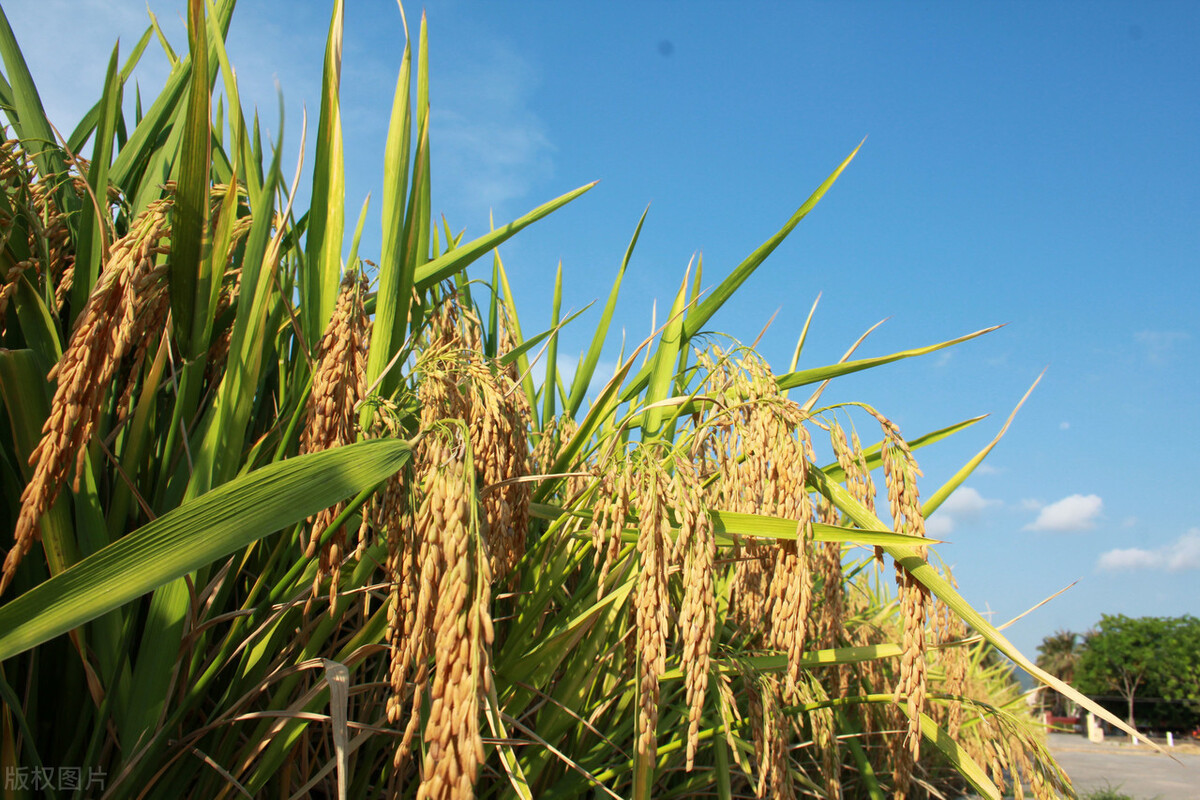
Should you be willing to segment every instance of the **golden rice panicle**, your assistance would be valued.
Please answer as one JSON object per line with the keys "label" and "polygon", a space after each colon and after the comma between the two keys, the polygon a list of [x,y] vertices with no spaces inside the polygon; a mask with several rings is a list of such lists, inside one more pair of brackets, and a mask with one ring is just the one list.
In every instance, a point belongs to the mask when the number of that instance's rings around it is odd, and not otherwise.
{"label": "golden rice panicle", "polygon": [[540,432],[536,432],[537,440],[531,452],[530,457],[531,468],[538,474],[546,474],[554,462],[559,450],[562,439],[562,425],[568,418],[563,416],[553,418],[544,422],[544,427]]}
{"label": "golden rice panicle", "polygon": [[[930,596],[927,588],[897,562],[895,566],[903,628],[903,651],[899,679],[895,692],[897,703],[904,702],[909,720],[906,740],[914,759],[919,758],[921,737],[920,730],[920,713],[924,710],[927,680],[926,667],[926,625]],[[921,474],[909,447],[894,424],[876,412],[872,412],[881,425],[884,436],[882,458],[894,530],[913,536],[925,537],[925,526],[920,503],[917,479]],[[917,548],[918,557],[927,558],[927,548]]]}
{"label": "golden rice panicle", "polygon": [[479,720],[482,698],[489,686],[489,649],[492,643],[492,625],[490,615],[490,576],[487,558],[480,547],[478,518],[473,501],[474,476],[468,459],[460,453],[439,471],[440,479],[429,485],[430,521],[441,525],[437,535],[443,566],[438,584],[433,623],[433,652],[436,669],[430,688],[429,714],[422,736],[426,748],[417,800],[448,800],[473,797],[476,777],[484,756]]}
{"label": "golden rice panicle", "polygon": [[469,422],[476,469],[483,479],[482,509],[486,520],[487,541],[491,557],[491,568],[496,580],[505,580],[525,553],[525,540],[530,518],[531,483],[521,480],[530,474],[529,451],[526,432],[530,415],[524,393],[505,371],[494,373],[479,359],[471,369],[477,380],[472,385]]}
{"label": "golden rice panicle", "polygon": [[144,334],[153,314],[146,311],[159,307],[166,292],[163,278],[166,266],[158,264],[158,257],[168,252],[170,198],[153,202],[132,224],[128,234],[113,244],[109,259],[76,323],[66,351],[47,377],[57,382],[49,416],[43,427],[43,436],[29,459],[35,470],[21,497],[21,507],[14,532],[14,546],[6,556],[0,582],[0,594],[10,585],[20,562],[38,535],[38,520],[55,501],[74,464],[74,488],[77,492],[87,453],[87,447],[103,409],[106,396],[120,362]]}
{"label": "golden rice panicle", "polygon": [[[960,699],[965,693],[970,661],[964,645],[959,643],[966,638],[967,630],[965,623],[946,603],[939,599],[935,603],[934,613],[939,637],[939,656],[945,675],[944,692],[951,697],[945,706],[945,727],[951,738],[957,739],[962,725],[962,703]],[[944,569],[944,577],[952,585],[958,585],[948,567]]]}
{"label": "golden rice panicle", "polygon": [[1050,800],[1063,797],[1075,798],[1075,791],[1069,778],[1061,769],[1046,748],[1045,743],[1034,736],[1030,727],[1003,711],[988,710],[982,717],[987,721],[984,751],[990,774],[1002,791],[1006,788],[1001,782],[1010,777],[1014,796],[1018,798],[1024,797],[1023,782],[1028,781],[1036,800]]}
{"label": "golden rice panicle", "polygon": [[809,636],[809,621],[813,606],[813,505],[805,486],[809,461],[813,456],[809,435],[803,425],[796,425],[793,435],[783,437],[771,460],[779,473],[776,479],[778,496],[773,514],[797,521],[795,541],[781,541],[776,545],[773,577],[770,587],[770,606],[769,619],[771,646],[787,655],[785,690],[791,692],[800,681],[803,671],[802,660]]}
{"label": "golden rice panicle", "polygon": [[703,495],[698,470],[690,460],[680,459],[676,461],[675,506],[680,525],[676,548],[682,554],[684,591],[678,626],[678,637],[681,643],[681,666],[685,679],[689,723],[686,756],[686,770],[692,771],[699,738],[699,730],[709,678],[710,658],[716,623],[716,602],[713,567],[716,553],[716,546],[712,520],[702,503]]}
{"label": "golden rice panicle", "polygon": [[751,688],[749,705],[758,773],[758,779],[755,786],[756,797],[777,800],[795,800],[794,786],[789,773],[788,740],[788,722],[782,712],[782,689],[776,676],[768,674],[760,676],[757,688]]}
{"label": "golden rice panicle", "polygon": [[[409,696],[409,710],[404,732],[393,761],[398,768],[407,760],[420,723],[421,709],[429,679],[429,659],[434,650],[434,618],[443,576],[446,569],[445,546],[447,516],[462,523],[465,518],[463,510],[462,482],[452,480],[461,458],[458,446],[437,430],[420,441],[414,455],[414,473],[419,476],[417,508],[411,536],[403,543],[409,552],[401,562],[404,573],[395,602],[403,633],[398,650],[392,652],[391,680],[393,693],[388,705],[389,721],[395,724],[404,716],[402,705]],[[406,682],[410,673],[412,685],[410,694]]]}
{"label": "golden rice panicle", "polygon": [[622,534],[625,528],[628,510],[635,490],[635,475],[631,465],[622,459],[614,458],[609,463],[605,471],[600,477],[597,484],[597,496],[589,529],[593,547],[593,563],[599,570],[597,585],[597,599],[603,597],[604,589],[609,572],[619,556],[622,545]]}
{"label": "golden rice panicle", "polygon": [[[832,447],[839,465],[844,474],[847,491],[870,513],[875,514],[875,500],[876,490],[857,431],[852,431],[850,440],[835,418],[830,425],[830,436]],[[876,546],[874,550],[877,561],[882,565],[883,561],[883,547]]]}
{"label": "golden rice panicle", "polygon": [[429,658],[433,650],[434,612],[445,564],[442,527],[447,499],[445,471],[461,459],[461,445],[448,436],[440,424],[442,420],[460,418],[463,410],[457,394],[452,391],[454,376],[447,369],[445,354],[453,333],[445,330],[449,312],[441,312],[433,318],[430,330],[433,343],[428,346],[417,365],[420,381],[418,389],[421,427],[428,434],[419,441],[413,453],[414,495],[408,502],[416,508],[410,536],[401,527],[398,557],[403,568],[390,602],[394,605],[397,647],[391,650],[390,680],[393,690],[387,706],[389,722],[396,725],[404,716],[404,703],[409,706],[404,732],[393,760],[397,769],[406,762],[420,724],[421,710],[429,679]]}
{"label": "golden rice panicle", "polygon": [[847,439],[845,432],[837,421],[833,420],[830,425],[830,436],[832,447],[839,465],[844,474],[848,493],[871,513],[875,513],[875,486],[866,462],[864,451],[856,431],[852,431],[851,438]]}
{"label": "golden rice panicle", "polygon": [[[530,457],[530,468],[538,474],[548,474],[563,448],[578,432],[578,424],[570,417],[564,414],[553,419],[548,423]],[[587,488],[591,479],[588,475],[574,473],[564,481],[559,491],[564,507],[573,504]],[[578,467],[580,473],[594,467],[594,459]]]}
{"label": "golden rice panicle", "polygon": [[[366,393],[366,364],[369,342],[369,321],[362,301],[369,288],[365,275],[348,271],[343,278],[335,309],[321,340],[306,412],[306,425],[301,434],[300,453],[312,453],[353,443],[356,437],[357,405]],[[313,598],[318,595],[321,582],[330,579],[330,614],[335,614],[341,563],[347,548],[345,527],[341,527],[322,545],[321,535],[345,508],[345,503],[341,502],[310,518],[311,530],[305,554],[308,559],[319,553],[318,569],[313,583]]]}
{"label": "golden rice panicle", "polygon": [[830,698],[820,683],[810,676],[806,676],[797,685],[797,700],[809,707],[806,717],[819,764],[820,774],[825,787],[825,797],[829,800],[839,800],[842,796],[842,787],[840,779],[841,758],[837,740],[833,708],[825,704]]}
{"label": "golden rice panicle", "polygon": [[[769,369],[755,353],[744,354],[734,369],[723,361],[723,377],[733,402],[723,425],[717,428],[717,455],[720,479],[720,504],[728,510],[756,514],[776,514],[781,493],[786,493],[786,479],[774,459],[789,437],[789,422],[798,422],[798,407],[782,399]],[[736,564],[732,592],[733,617],[754,637],[768,615],[771,599],[769,589],[775,564],[775,547],[755,540],[747,542],[735,541]]]}
{"label": "golden rice panicle", "polygon": [[669,510],[671,502],[670,479],[660,462],[650,453],[642,450],[637,462],[640,494],[638,514],[639,522],[638,549],[640,568],[636,584],[636,647],[638,660],[639,710],[637,717],[636,751],[642,758],[653,758],[656,751],[656,738],[660,693],[659,678],[665,670],[667,645],[669,599],[667,581],[671,545]]}
{"label": "golden rice panicle", "polygon": [[[0,179],[11,207],[21,207],[27,226],[26,242],[30,258],[10,264],[0,288],[0,336],[6,332],[6,307],[18,289],[20,276],[27,270],[46,271],[47,282],[56,286],[52,310],[57,313],[70,289],[74,270],[75,248],[67,215],[58,208],[53,196],[54,181],[41,181],[20,141],[7,138],[7,128],[0,127]],[[76,195],[83,196],[86,188],[85,177],[88,163],[85,159],[75,158],[74,172],[68,177]],[[6,211],[0,211],[0,242],[12,235],[16,219]],[[107,238],[112,239],[111,224],[104,231]]]}
{"label": "golden rice panicle", "polygon": [[[419,595],[418,566],[421,555],[421,545],[416,536],[416,492],[413,486],[413,468],[407,468],[394,474],[372,500],[369,513],[371,527],[386,538],[387,550],[384,575],[388,585],[386,638],[389,655],[389,679],[391,690],[386,703],[386,714],[390,724],[396,724],[402,717],[407,691],[406,685],[416,630],[416,608]],[[399,432],[392,427],[390,414],[375,414],[371,434],[376,437]],[[360,548],[365,542],[365,537],[360,536]],[[416,450],[420,453],[423,443],[419,443]],[[427,610],[424,615],[427,620],[431,613]]]}
{"label": "golden rice panicle", "polygon": [[530,483],[520,480],[530,474],[527,434],[529,415],[526,398],[512,372],[488,363],[484,358],[479,320],[463,311],[453,298],[435,311],[430,323],[430,345],[422,357],[425,372],[438,375],[441,384],[434,404],[422,408],[423,424],[428,425],[435,419],[458,418],[468,422],[476,472],[482,482],[481,502],[492,571],[498,580],[505,580],[525,552],[525,538],[529,523]]}
{"label": "golden rice panicle", "polygon": [[812,444],[804,424],[806,416],[799,406],[782,397],[768,367],[753,353],[744,356],[727,380],[736,401],[725,425],[716,429],[723,506],[733,511],[780,516],[797,520],[797,540],[772,544],[754,542],[744,546],[748,558],[739,558],[735,572],[733,592],[735,618],[752,634],[765,621],[768,644],[789,654],[789,681],[794,681],[800,674],[800,661],[809,633],[808,622],[813,606],[812,504],[806,489],[808,465],[812,458]]}
{"label": "golden rice panicle", "polygon": [[[815,571],[821,580],[820,607],[817,623],[817,644],[822,650],[841,646],[845,639],[846,603],[841,542],[827,541],[822,543],[815,557]],[[837,525],[839,517],[836,507],[823,495],[818,501],[818,519],[822,524]],[[845,664],[835,664],[833,668],[839,697],[848,694],[849,672]]]}
{"label": "golden rice panicle", "polygon": [[408,493],[405,489],[402,478],[395,476],[385,488],[374,521],[377,530],[385,530],[387,538],[387,558],[385,564],[385,575],[388,585],[386,638],[389,656],[389,680],[391,692],[387,700],[386,711],[389,723],[396,724],[402,718],[407,692],[406,682],[410,666],[408,659],[409,642],[416,634],[414,629],[416,604],[419,590],[417,567],[419,547],[414,534],[413,517],[408,507]]}

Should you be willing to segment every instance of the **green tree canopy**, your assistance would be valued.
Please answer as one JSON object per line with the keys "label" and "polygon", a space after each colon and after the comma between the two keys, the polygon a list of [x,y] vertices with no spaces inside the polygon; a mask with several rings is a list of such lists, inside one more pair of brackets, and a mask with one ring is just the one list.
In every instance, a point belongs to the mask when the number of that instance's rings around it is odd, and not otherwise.
{"label": "green tree canopy", "polygon": [[1158,617],[1131,618],[1121,615],[1103,615],[1097,629],[1088,636],[1076,671],[1076,687],[1088,694],[1097,695],[1115,692],[1127,702],[1129,726],[1134,727],[1134,702],[1137,695],[1158,697],[1200,703],[1200,619],[1188,615],[1174,618]]}

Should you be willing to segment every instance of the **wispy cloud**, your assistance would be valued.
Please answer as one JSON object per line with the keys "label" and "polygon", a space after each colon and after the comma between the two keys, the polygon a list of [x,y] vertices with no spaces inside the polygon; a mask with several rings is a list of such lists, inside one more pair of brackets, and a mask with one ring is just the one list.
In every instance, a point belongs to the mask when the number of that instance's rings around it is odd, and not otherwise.
{"label": "wispy cloud", "polygon": [[1134,333],[1134,341],[1143,348],[1144,355],[1149,363],[1156,366],[1161,366],[1170,363],[1179,344],[1190,339],[1190,334],[1183,331],[1167,331],[1145,330]]}
{"label": "wispy cloud", "polygon": [[1033,522],[1026,526],[1026,530],[1055,531],[1063,532],[1088,530],[1093,528],[1097,519],[1103,510],[1103,501],[1097,494],[1086,495],[1074,494],[1041,508],[1037,517]]}
{"label": "wispy cloud", "polygon": [[1097,568],[1106,571],[1146,570],[1163,570],[1171,572],[1200,569],[1200,528],[1192,528],[1173,542],[1155,549],[1131,548],[1117,548],[1103,553],[1098,560]]}
{"label": "wispy cloud", "polygon": [[442,202],[451,204],[456,212],[467,213],[473,218],[494,208],[501,216],[511,211],[504,204],[523,198],[537,182],[553,176],[553,149],[543,121],[532,109],[533,94],[539,82],[536,70],[521,55],[498,42],[480,50],[477,58],[454,64],[445,91],[431,110],[431,140],[434,144],[433,156]]}

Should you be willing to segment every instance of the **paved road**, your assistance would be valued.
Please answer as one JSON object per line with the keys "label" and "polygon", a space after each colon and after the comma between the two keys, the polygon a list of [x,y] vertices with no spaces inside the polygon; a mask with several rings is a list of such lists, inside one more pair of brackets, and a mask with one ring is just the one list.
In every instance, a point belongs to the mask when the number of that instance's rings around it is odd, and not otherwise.
{"label": "paved road", "polygon": [[1050,734],[1048,742],[1050,750],[1069,776],[1080,794],[1110,786],[1139,800],[1200,800],[1200,753],[1174,753],[1182,765],[1155,752],[1145,744],[1135,747],[1124,743],[1108,742],[1094,745],[1081,735]]}

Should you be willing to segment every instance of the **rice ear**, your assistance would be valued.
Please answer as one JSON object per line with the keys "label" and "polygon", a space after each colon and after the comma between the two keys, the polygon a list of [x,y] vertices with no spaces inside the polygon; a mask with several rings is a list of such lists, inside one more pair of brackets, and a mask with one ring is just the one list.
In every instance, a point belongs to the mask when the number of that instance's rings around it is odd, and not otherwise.
{"label": "rice ear", "polygon": [[665,671],[670,599],[666,588],[671,546],[669,510],[672,502],[670,478],[659,461],[650,452],[641,451],[636,463],[637,472],[639,533],[637,547],[640,565],[636,586],[636,641],[639,695],[637,726],[636,751],[641,759],[653,759],[655,755],[660,693],[659,677]]}
{"label": "rice ear", "polygon": [[714,565],[716,549],[712,520],[702,503],[703,495],[698,469],[691,460],[677,459],[675,477],[675,508],[679,517],[680,529],[676,545],[676,561],[682,560],[684,592],[679,618],[678,635],[681,646],[681,668],[685,678],[688,713],[686,768],[689,772],[693,769],[699,738],[699,729],[708,687],[711,653],[715,631],[717,604],[714,582]]}
{"label": "rice ear", "polygon": [[[312,453],[353,443],[357,436],[357,406],[366,394],[365,381],[370,325],[363,302],[368,286],[366,276],[349,271],[343,277],[334,312],[322,337],[313,374],[312,390],[307,403],[305,429],[301,432],[300,453]],[[305,552],[305,558],[319,557],[309,608],[318,595],[323,582],[329,578],[330,615],[335,615],[341,566],[348,545],[344,525],[322,544],[322,534],[345,508],[345,503],[340,503],[319,513],[310,520],[310,535]]]}
{"label": "rice ear", "polygon": [[38,521],[54,503],[74,464],[74,487],[77,492],[87,453],[87,446],[101,416],[107,394],[122,359],[145,337],[148,324],[162,318],[165,269],[158,258],[169,251],[169,214],[173,202],[170,196],[152,203],[132,224],[129,233],[113,244],[110,257],[77,321],[66,351],[47,377],[57,383],[41,440],[29,458],[35,472],[21,494],[21,506],[14,532],[14,545],[5,558],[0,584],[0,595],[14,579],[17,567],[39,534]]}

